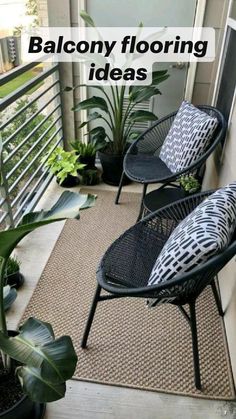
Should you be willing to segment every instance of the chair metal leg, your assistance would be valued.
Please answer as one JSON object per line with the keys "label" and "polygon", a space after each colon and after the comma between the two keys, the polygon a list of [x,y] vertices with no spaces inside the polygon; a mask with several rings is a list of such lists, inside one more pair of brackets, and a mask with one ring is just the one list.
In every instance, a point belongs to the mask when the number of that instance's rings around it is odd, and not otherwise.
{"label": "chair metal leg", "polygon": [[87,341],[92,324],[96,309],[99,299],[101,291],[101,287],[98,283],[97,287],[93,300],[90,310],[86,325],[81,343],[81,348],[85,349],[87,345]]}
{"label": "chair metal leg", "polygon": [[121,192],[123,184],[124,176],[125,175],[124,171],[123,171],[121,176],[118,190],[115,200],[115,201],[116,206],[119,202],[119,199]]}
{"label": "chair metal leg", "polygon": [[144,184],[143,186],[143,190],[142,195],[140,208],[139,213],[137,220],[137,222],[142,218],[143,208],[143,201],[145,197],[147,189],[148,184]]}
{"label": "chair metal leg", "polygon": [[193,359],[194,363],[195,384],[196,388],[201,391],[201,383],[200,370],[199,357],[198,342],[197,333],[196,314],[195,301],[189,304],[190,312],[190,324],[192,336]]}
{"label": "chair metal leg", "polygon": [[223,317],[224,316],[224,312],[222,308],[220,297],[215,281],[215,279],[211,282],[211,286],[215,300],[217,307],[219,315]]}

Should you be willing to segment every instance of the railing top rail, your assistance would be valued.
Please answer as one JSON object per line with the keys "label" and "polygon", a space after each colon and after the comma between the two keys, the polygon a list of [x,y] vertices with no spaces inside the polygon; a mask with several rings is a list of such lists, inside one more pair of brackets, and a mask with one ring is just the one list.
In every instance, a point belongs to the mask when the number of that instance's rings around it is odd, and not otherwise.
{"label": "railing top rail", "polygon": [[4,85],[6,83],[12,80],[29,70],[35,67],[41,63],[45,62],[48,57],[45,56],[44,58],[43,56],[40,62],[33,62],[25,64],[22,64],[16,67],[11,70],[7,71],[7,72],[0,75],[0,87]]}
{"label": "railing top rail", "polygon": [[2,111],[8,106],[14,102],[19,98],[21,97],[28,91],[46,78],[50,75],[54,73],[58,69],[58,65],[56,63],[54,66],[49,68],[49,69],[43,71],[42,73],[28,81],[1,100],[0,101],[0,112]]}

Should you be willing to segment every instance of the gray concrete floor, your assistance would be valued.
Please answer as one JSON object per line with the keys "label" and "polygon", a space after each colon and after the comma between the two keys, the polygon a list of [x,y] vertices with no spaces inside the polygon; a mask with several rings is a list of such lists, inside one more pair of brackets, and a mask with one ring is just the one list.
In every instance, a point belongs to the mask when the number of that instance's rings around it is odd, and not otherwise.
{"label": "gray concrete floor", "polygon": [[[67,391],[65,399],[47,405],[46,419],[124,419],[224,419],[236,419],[236,403],[193,398],[125,388],[71,380],[67,384]],[[21,269],[25,277],[25,284],[18,293],[18,297],[7,317],[8,328],[12,329],[16,328],[33,292],[56,241],[63,227],[64,221],[40,228],[24,239],[17,248],[16,252],[22,263]],[[37,208],[50,208],[63,191],[55,182],[52,182],[40,202]],[[123,191],[141,192],[140,185],[131,184],[125,187]],[[114,189],[107,185],[99,184],[95,189]]]}

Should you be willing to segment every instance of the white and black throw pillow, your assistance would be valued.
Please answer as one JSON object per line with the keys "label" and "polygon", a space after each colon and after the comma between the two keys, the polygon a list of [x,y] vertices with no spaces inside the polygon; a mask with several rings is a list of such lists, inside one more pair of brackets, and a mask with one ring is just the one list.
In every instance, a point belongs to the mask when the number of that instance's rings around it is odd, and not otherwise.
{"label": "white and black throw pillow", "polygon": [[153,268],[147,285],[153,285],[173,278],[178,274],[186,272],[206,261],[212,256],[221,251],[229,244],[236,226],[236,181],[217,191],[211,195],[204,201],[176,227],[170,236],[159,255]]}
{"label": "white and black throw pillow", "polygon": [[184,101],[181,105],[178,111],[167,136],[163,144],[160,154],[161,160],[165,163],[172,173],[176,173],[188,167],[198,159],[201,157],[207,147],[218,124],[218,119],[210,116],[206,113],[193,106],[190,102]]}

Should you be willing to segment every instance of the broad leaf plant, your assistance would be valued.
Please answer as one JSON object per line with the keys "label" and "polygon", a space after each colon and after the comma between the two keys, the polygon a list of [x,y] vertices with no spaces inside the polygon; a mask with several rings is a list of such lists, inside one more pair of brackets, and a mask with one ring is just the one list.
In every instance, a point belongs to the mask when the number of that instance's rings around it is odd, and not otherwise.
{"label": "broad leaf plant", "polygon": [[[3,366],[10,370],[16,365],[16,373],[20,380],[23,390],[33,401],[42,402],[49,402],[57,400],[61,398],[65,395],[66,387],[66,381],[72,377],[77,363],[77,357],[70,336],[55,337],[53,330],[51,325],[38,319],[31,317],[19,328],[19,333],[14,337],[10,337],[8,333],[6,322],[5,308],[11,304],[11,299],[15,297],[15,291],[10,295],[10,287],[4,287],[5,281],[5,271],[8,259],[19,242],[27,235],[31,232],[42,226],[70,218],[79,219],[79,211],[91,207],[95,204],[96,195],[83,194],[66,191],[61,196],[55,204],[50,210],[43,210],[29,213],[24,215],[21,222],[17,227],[2,231],[0,231],[0,347]],[[1,166],[2,162],[1,143],[0,145]],[[13,360],[17,361],[17,363],[11,361]]]}

